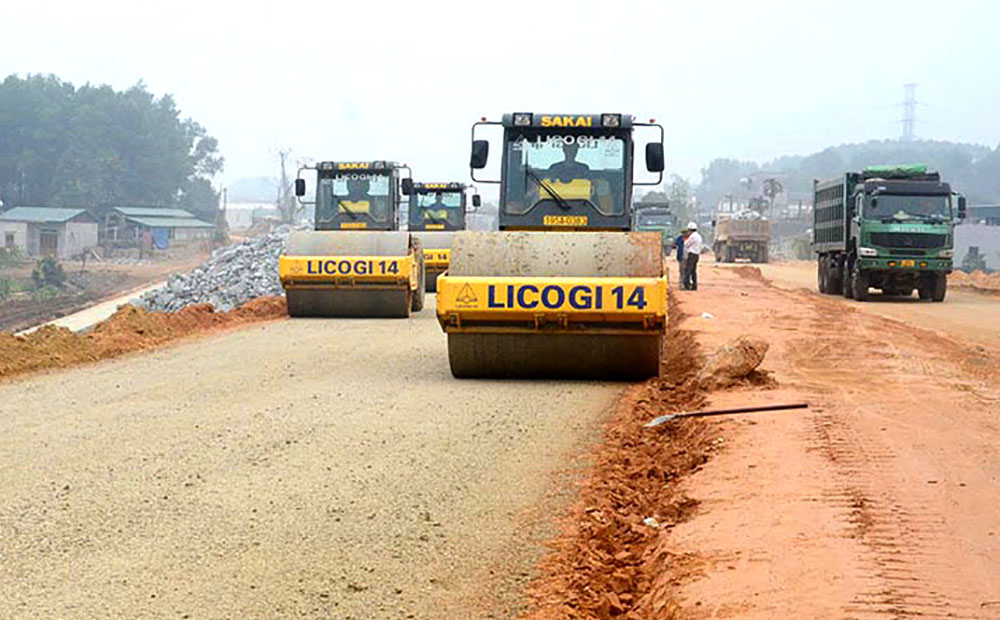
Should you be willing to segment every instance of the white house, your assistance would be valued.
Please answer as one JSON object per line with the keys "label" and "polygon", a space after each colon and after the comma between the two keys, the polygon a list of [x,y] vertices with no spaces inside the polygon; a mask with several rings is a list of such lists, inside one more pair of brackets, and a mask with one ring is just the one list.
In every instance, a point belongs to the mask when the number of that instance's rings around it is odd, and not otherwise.
{"label": "white house", "polygon": [[52,256],[65,259],[81,255],[85,250],[98,245],[98,222],[86,209],[37,207],[16,207],[0,214],[0,240],[5,248],[17,247],[20,251],[28,256]]}

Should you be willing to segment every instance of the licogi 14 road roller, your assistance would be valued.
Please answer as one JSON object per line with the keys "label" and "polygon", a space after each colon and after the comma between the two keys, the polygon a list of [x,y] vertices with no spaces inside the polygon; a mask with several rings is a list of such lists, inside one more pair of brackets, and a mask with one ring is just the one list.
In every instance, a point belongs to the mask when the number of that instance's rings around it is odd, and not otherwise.
{"label": "licogi 14 road roller", "polygon": [[386,161],[367,162],[324,162],[300,169],[295,182],[295,192],[298,199],[305,195],[304,170],[316,170],[315,201],[303,203],[315,205],[315,231],[295,231],[289,236],[285,250],[279,259],[279,276],[286,295],[289,316],[296,317],[407,317],[411,311],[420,311],[424,301],[424,259],[419,240],[400,228],[400,205],[402,190],[409,190],[411,178],[401,178],[401,172],[409,167]]}
{"label": "licogi 14 road roller", "polygon": [[[426,276],[426,292],[436,292],[436,282],[439,275],[447,270],[449,264],[450,250],[455,231],[466,230],[467,190],[475,190],[472,186],[458,182],[436,183],[414,182],[409,202],[408,228],[420,241],[424,253]],[[472,211],[480,207],[480,196],[476,193],[472,193]]]}
{"label": "licogi 14 road roller", "polygon": [[[515,113],[505,115],[500,123],[482,121],[474,125],[471,160],[472,180],[500,184],[499,232],[455,232],[448,272],[437,279],[437,317],[448,338],[450,368],[455,377],[568,377],[602,379],[635,379],[658,375],[667,313],[667,286],[659,233],[630,231],[632,185],[656,185],[663,179],[663,128],[654,122],[640,123],[625,114],[555,114]],[[477,139],[477,131],[489,125],[502,127],[500,180],[476,178],[488,163],[490,140]],[[657,179],[640,183],[633,180],[633,135],[639,127],[644,134],[655,133],[657,140],[644,144],[645,166]]]}

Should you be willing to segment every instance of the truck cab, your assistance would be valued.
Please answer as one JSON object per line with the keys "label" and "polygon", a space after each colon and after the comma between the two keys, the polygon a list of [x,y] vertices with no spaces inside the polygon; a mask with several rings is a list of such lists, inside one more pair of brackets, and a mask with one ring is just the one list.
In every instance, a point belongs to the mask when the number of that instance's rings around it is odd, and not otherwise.
{"label": "truck cab", "polygon": [[669,254],[673,241],[673,235],[677,228],[676,217],[666,203],[649,203],[638,202],[633,207],[633,216],[632,231],[651,231],[660,233],[664,255]]}

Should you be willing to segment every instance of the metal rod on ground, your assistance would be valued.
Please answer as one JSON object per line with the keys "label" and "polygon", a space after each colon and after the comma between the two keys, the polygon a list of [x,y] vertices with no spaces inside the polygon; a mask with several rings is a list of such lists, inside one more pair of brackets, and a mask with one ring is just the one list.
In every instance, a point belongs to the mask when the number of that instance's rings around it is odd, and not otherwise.
{"label": "metal rod on ground", "polygon": [[809,408],[807,403],[794,403],[788,404],[766,405],[736,408],[713,410],[707,410],[691,412],[682,412],[660,416],[645,424],[646,427],[654,427],[676,418],[701,417],[773,411]]}

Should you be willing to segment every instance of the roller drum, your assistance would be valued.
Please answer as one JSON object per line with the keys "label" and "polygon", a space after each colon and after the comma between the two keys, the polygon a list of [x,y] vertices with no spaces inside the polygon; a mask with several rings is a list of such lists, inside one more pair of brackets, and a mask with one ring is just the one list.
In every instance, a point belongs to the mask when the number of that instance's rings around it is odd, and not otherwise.
{"label": "roller drum", "polygon": [[[571,333],[548,333],[542,330],[511,333],[481,332],[448,332],[450,366],[454,377],[541,378],[578,378],[600,380],[639,380],[659,375],[663,335],[661,331],[638,331],[634,334],[602,333],[600,326],[589,326],[583,331]],[[449,269],[450,276],[485,277],[661,277],[663,273],[661,235],[657,232],[488,232],[464,231],[455,234]]]}
{"label": "roller drum", "polygon": [[[349,317],[404,318],[409,316],[412,303],[412,295],[408,289],[364,288],[350,288],[320,285],[291,287],[285,291],[289,317]],[[334,258],[338,256],[406,256],[410,251],[410,238],[408,232],[382,231],[293,231],[287,240],[285,254],[289,256],[317,256]]]}
{"label": "roller drum", "polygon": [[486,333],[448,333],[449,362],[452,374],[458,378],[567,378],[601,380],[642,380],[659,374],[662,340],[661,333],[629,335],[591,333],[581,334],[548,334],[539,332],[502,334]]}
{"label": "roller drum", "polygon": [[663,273],[663,266],[659,232],[496,232],[462,231],[455,234],[448,273],[455,276],[536,277],[660,277]]}
{"label": "roller drum", "polygon": [[411,291],[401,289],[381,290],[367,290],[336,288],[293,288],[286,291],[286,299],[289,317],[357,317],[380,318],[405,318],[409,316],[411,305]]}

